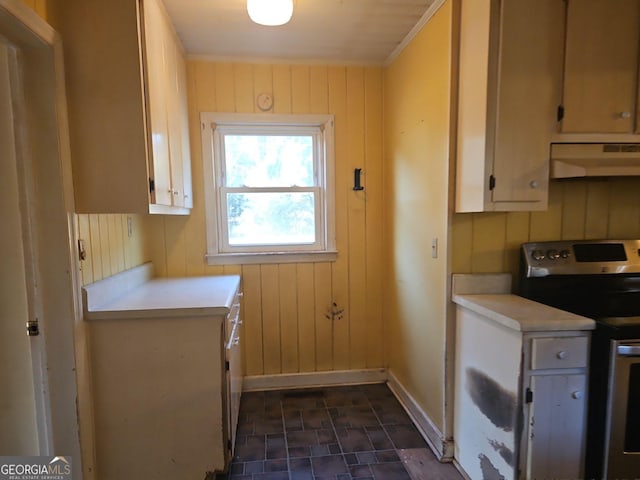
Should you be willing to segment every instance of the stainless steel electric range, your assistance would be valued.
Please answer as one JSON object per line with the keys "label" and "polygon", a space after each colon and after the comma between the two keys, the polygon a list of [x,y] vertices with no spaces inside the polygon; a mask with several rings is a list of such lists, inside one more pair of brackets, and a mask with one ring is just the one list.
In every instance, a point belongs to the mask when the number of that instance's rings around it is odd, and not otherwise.
{"label": "stainless steel electric range", "polygon": [[593,333],[590,361],[589,391],[585,477],[589,479],[640,479],[640,240],[600,240],[596,241],[562,241],[526,243],[521,246],[519,294],[529,299],[596,320],[596,328]]}

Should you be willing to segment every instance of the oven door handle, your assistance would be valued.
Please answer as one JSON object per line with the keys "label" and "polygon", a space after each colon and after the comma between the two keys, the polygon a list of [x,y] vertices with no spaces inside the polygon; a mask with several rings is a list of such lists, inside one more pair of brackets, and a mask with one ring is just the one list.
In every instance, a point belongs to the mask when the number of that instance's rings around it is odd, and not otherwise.
{"label": "oven door handle", "polygon": [[636,356],[640,356],[640,345],[626,345],[622,344],[624,345],[618,345],[617,348],[617,354],[620,356],[630,356],[628,357]]}

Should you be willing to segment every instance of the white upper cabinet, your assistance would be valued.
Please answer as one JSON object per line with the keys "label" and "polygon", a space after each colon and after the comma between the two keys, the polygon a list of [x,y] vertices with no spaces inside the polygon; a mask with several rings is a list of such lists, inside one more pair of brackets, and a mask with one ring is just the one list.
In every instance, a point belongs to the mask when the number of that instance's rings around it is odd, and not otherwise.
{"label": "white upper cabinet", "polygon": [[459,79],[456,179],[456,212],[543,210],[548,207],[549,147],[551,137],[557,127],[557,110],[561,97],[565,5],[561,0],[542,0],[533,2],[529,0],[465,0],[461,4]]}
{"label": "white upper cabinet", "polygon": [[80,213],[147,213],[188,214],[192,205],[191,177],[186,90],[186,70],[183,50],[170,22],[161,0],[50,0],[51,22],[63,37],[76,210]]}
{"label": "white upper cabinet", "polygon": [[560,132],[570,134],[578,133],[593,134],[632,134],[638,132],[638,66],[640,42],[640,0],[567,0],[567,30],[566,34],[564,84],[562,104],[564,115],[560,124]]}

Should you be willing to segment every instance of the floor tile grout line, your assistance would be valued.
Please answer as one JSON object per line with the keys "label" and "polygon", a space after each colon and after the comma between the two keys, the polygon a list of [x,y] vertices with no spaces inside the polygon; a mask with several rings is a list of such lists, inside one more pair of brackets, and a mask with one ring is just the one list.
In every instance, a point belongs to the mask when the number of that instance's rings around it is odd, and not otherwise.
{"label": "floor tile grout line", "polygon": [[291,468],[289,451],[288,442],[288,438],[286,425],[286,421],[283,402],[282,397],[279,399],[279,403],[283,430],[284,441],[284,445],[286,457],[287,467],[287,475],[290,480],[291,477]]}

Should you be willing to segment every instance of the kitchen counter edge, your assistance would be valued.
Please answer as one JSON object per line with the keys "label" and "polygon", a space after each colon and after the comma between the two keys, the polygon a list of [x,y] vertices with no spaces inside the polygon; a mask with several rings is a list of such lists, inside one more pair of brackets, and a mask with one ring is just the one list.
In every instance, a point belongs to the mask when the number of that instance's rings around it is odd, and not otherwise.
{"label": "kitchen counter edge", "polygon": [[595,320],[577,315],[542,304],[513,294],[454,294],[452,299],[455,304],[470,310],[513,330],[524,332],[543,331],[570,331],[591,330],[595,329]]}
{"label": "kitchen counter edge", "polygon": [[194,317],[227,315],[231,310],[240,282],[240,275],[219,275],[177,278],[157,278],[142,272],[143,267],[152,272],[146,264],[83,287],[83,307],[85,320],[139,319],[150,318]]}

